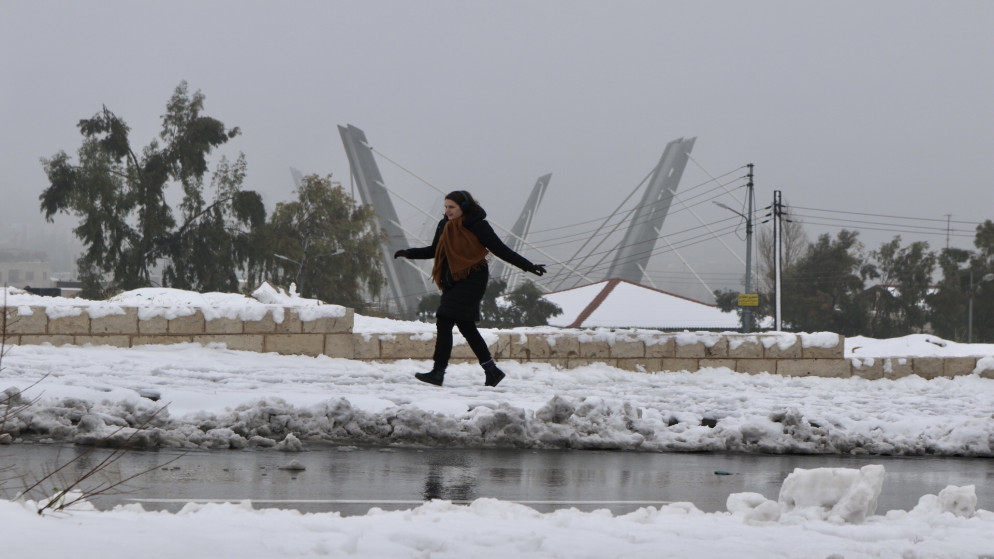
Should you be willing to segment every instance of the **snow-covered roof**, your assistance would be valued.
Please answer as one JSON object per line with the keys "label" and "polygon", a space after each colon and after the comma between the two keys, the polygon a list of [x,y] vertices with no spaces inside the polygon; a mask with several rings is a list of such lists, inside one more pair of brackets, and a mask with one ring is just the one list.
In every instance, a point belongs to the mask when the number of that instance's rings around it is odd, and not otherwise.
{"label": "snow-covered roof", "polygon": [[546,294],[545,298],[562,308],[563,314],[550,318],[549,325],[574,328],[587,327],[683,329],[738,329],[740,322],[737,313],[724,313],[715,306],[620,279],[611,279],[584,286]]}

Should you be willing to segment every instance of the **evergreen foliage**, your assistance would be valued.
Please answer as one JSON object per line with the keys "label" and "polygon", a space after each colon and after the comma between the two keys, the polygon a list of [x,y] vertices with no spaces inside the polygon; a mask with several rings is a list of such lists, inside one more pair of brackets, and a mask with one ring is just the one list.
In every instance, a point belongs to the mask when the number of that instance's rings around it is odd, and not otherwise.
{"label": "evergreen foliage", "polygon": [[[83,296],[101,298],[114,292],[151,286],[153,269],[161,264],[163,286],[202,291],[237,291],[239,271],[244,271],[251,249],[251,229],[264,223],[265,211],[259,194],[241,189],[245,173],[245,161],[242,155],[232,165],[223,157],[212,178],[212,199],[205,201],[203,189],[212,151],[240,133],[238,128],[227,129],[222,122],[202,114],[205,96],[199,92],[189,95],[186,82],[179,83],[166,107],[159,138],[137,152],[132,146],[128,124],[107,108],[77,123],[84,140],[77,153],[77,164],[63,150],[42,162],[50,184],[40,196],[41,210],[49,222],[56,213],[74,214],[81,220],[74,231],[86,249],[77,262],[79,275],[84,285]],[[177,185],[182,189],[181,225],[166,200],[168,188]]]}
{"label": "evergreen foliage", "polygon": [[[994,272],[994,222],[988,220],[977,227],[974,243],[976,251],[948,248],[937,253],[930,250],[927,242],[914,242],[902,248],[900,235],[866,255],[857,240],[858,232],[842,230],[834,240],[827,234],[808,245],[804,253],[782,267],[782,329],[795,331],[833,331],[849,336],[859,335],[877,338],[898,337],[916,333],[932,333],[945,339],[962,342],[967,340],[971,269],[973,276],[973,342],[994,343],[994,281],[982,281],[986,275]],[[769,269],[766,280],[767,291],[761,293],[757,316],[771,316],[775,313],[772,273]],[[717,306],[724,311],[741,310],[737,306],[737,290],[720,290],[715,292]],[[764,255],[765,259],[772,262],[772,256]],[[765,250],[772,251],[772,242]]]}
{"label": "evergreen foliage", "polygon": [[381,269],[383,238],[375,226],[375,215],[371,207],[358,205],[331,176],[310,175],[303,178],[294,201],[276,204],[261,239],[257,239],[260,255],[253,267],[253,278],[257,283],[266,280],[286,287],[295,282],[297,291],[304,296],[361,310],[365,307],[366,294],[378,295],[385,282]]}
{"label": "evergreen foliage", "polygon": [[886,338],[923,332],[928,322],[928,311],[926,303],[937,261],[935,253],[929,251],[927,242],[915,242],[904,248],[900,247],[901,237],[897,235],[892,241],[883,244],[872,256],[875,262],[874,272],[870,277],[879,280],[879,286],[864,293],[862,298],[868,312],[868,324],[862,335],[877,338]]}

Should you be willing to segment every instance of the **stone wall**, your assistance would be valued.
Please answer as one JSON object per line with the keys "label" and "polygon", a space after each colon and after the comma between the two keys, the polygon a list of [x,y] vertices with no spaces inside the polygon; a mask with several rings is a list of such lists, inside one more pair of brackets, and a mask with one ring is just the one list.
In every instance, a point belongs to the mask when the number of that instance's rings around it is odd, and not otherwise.
{"label": "stone wall", "polygon": [[[897,378],[915,374],[927,379],[971,375],[982,357],[847,358],[844,354],[844,337],[832,334],[646,333],[530,329],[498,331],[490,348],[496,360],[543,363],[566,369],[593,363],[603,363],[627,370],[646,372],[693,371],[720,366],[750,375],[765,372],[786,376]],[[204,344],[217,343],[236,350],[344,358],[370,361],[431,360],[434,347],[433,333],[353,333],[354,313],[348,308],[342,317],[304,320],[294,308],[271,309],[259,320],[247,321],[224,318],[206,319],[202,311],[170,319],[159,316],[139,320],[140,308],[124,307],[122,313],[91,317],[84,308],[62,309],[50,317],[45,307],[32,307],[22,315],[17,307],[7,307],[7,344],[106,345],[118,347],[189,342]],[[452,362],[476,362],[475,357],[466,343],[453,347]],[[994,378],[994,370],[980,371],[983,377]]]}
{"label": "stone wall", "polygon": [[[707,368],[726,367],[735,371],[752,374],[765,372],[786,376],[810,376],[844,378],[856,376],[869,379],[896,378],[917,374],[927,379],[972,374],[982,357],[926,358],[919,357],[866,359],[845,358],[844,337],[835,335],[834,342],[826,343],[828,334],[818,334],[815,341],[804,334],[662,333],[652,335],[596,334],[565,330],[558,333],[536,333],[500,332],[496,341],[489,346],[496,360],[546,363],[566,369],[598,362],[626,370],[654,373],[668,371],[695,371]],[[435,338],[421,334],[356,334],[354,359],[377,361],[404,359],[430,360]],[[453,347],[453,362],[476,362],[475,357],[466,344]],[[981,376],[994,378],[994,370],[981,371]]]}
{"label": "stone wall", "polygon": [[98,345],[125,347],[153,344],[170,344],[188,342],[204,344],[219,343],[236,350],[289,354],[343,356],[352,352],[353,310],[346,309],[343,317],[303,320],[294,308],[267,310],[260,320],[248,321],[225,318],[206,319],[202,310],[196,310],[191,315],[168,318],[159,316],[139,320],[139,308],[123,306],[122,313],[93,317],[83,308],[60,310],[56,316],[48,316],[46,307],[31,307],[29,312],[21,313],[19,307],[7,307],[7,344]]}

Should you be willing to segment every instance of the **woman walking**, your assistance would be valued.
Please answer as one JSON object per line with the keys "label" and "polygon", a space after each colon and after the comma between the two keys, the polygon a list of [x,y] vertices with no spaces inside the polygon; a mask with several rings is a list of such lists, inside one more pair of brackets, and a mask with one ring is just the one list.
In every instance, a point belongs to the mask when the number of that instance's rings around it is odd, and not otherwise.
{"label": "woman walking", "polygon": [[432,278],[442,291],[440,304],[436,314],[437,335],[433,358],[434,364],[431,372],[414,374],[418,380],[438,386],[442,385],[446,368],[450,359],[453,341],[452,328],[457,327],[470,346],[485,371],[485,386],[495,386],[506,376],[497,366],[475,323],[480,320],[480,305],[489,280],[487,255],[491,253],[525,271],[541,276],[546,272],[544,265],[534,264],[509,248],[500,240],[486,219],[486,213],[468,191],[453,191],[444,197],[444,216],[438,224],[431,246],[401,250],[394,253],[394,258],[403,257],[410,259],[434,259]]}

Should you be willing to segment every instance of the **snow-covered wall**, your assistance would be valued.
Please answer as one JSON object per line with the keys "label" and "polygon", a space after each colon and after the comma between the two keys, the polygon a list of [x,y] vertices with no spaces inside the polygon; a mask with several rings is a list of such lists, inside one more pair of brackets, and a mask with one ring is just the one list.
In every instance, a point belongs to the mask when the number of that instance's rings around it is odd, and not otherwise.
{"label": "snow-covered wall", "polygon": [[225,344],[229,349],[287,354],[320,355],[335,355],[352,351],[353,310],[339,307],[340,312],[317,315],[310,309],[267,305],[248,314],[228,311],[222,307],[204,308],[191,308],[177,312],[175,307],[135,306],[117,306],[111,309],[91,307],[37,307],[29,306],[7,307],[6,344],[103,345],[119,347],[190,342],[204,344]]}
{"label": "snow-covered wall", "polygon": [[[128,291],[103,302],[39,296],[15,288],[5,287],[2,295],[4,344],[101,345],[120,347],[181,343],[220,344],[234,350],[333,357],[369,361],[430,360],[434,351],[435,325],[355,315],[352,309],[300,297],[292,286],[288,292],[265,283],[251,294],[199,293],[166,288],[148,288]],[[701,332],[674,333],[648,329],[571,329],[541,327],[481,331],[496,360],[546,363],[565,369],[601,362],[622,369],[650,373],[725,368],[744,373],[773,373],[785,376],[892,378],[917,375],[927,379],[975,374],[994,377],[994,357],[988,349],[977,356],[960,353],[903,353],[900,345],[885,354],[867,353],[863,346],[878,345],[861,338],[852,339],[851,356],[846,353],[846,340],[838,334],[773,332],[752,334]],[[456,333],[453,361],[472,362],[476,359],[461,336]],[[933,345],[948,346],[950,342],[928,340]]]}
{"label": "snow-covered wall", "polygon": [[[23,305],[6,307],[7,325],[5,344],[104,345],[119,347],[179,343],[220,344],[235,350],[334,357],[369,361],[430,360],[434,347],[433,325],[365,319],[357,329],[354,310],[329,305],[318,307],[287,305],[278,300],[252,305],[176,306],[130,300],[127,304],[39,306]],[[767,333],[751,334],[699,332],[670,333],[651,330],[572,330],[547,327],[483,331],[496,360],[547,363],[566,369],[599,362],[623,369],[650,373],[724,368],[751,374],[766,372],[789,376],[893,378],[915,375],[930,378],[969,375],[994,376],[994,367],[985,367],[984,357],[846,357],[844,337],[831,333]],[[458,334],[453,353],[453,362],[473,362],[476,358]]]}

